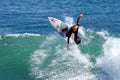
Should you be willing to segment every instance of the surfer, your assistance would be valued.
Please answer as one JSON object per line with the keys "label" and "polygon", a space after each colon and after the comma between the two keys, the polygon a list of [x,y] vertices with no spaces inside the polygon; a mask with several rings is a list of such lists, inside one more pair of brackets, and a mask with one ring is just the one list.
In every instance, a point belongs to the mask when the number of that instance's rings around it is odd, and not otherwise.
{"label": "surfer", "polygon": [[80,14],[77,19],[77,23],[74,25],[68,30],[68,28],[63,29],[63,30],[61,31],[66,32],[66,37],[68,37],[67,40],[67,48],[70,48],[69,41],[70,38],[72,33],[74,33],[75,37],[74,35],[74,40],[77,45],[81,42],[81,40],[79,36],[78,35],[79,23],[80,19],[83,15],[84,14]]}

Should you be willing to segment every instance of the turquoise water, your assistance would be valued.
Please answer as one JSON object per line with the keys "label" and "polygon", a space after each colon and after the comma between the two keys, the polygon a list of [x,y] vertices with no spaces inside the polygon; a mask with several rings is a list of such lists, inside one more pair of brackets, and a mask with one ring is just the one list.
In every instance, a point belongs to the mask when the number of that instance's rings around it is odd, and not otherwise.
{"label": "turquoise water", "polygon": [[[69,50],[66,49],[66,42],[60,35],[55,33],[53,34],[48,35],[32,34],[24,33],[26,34],[2,34],[0,38],[0,48],[1,54],[0,63],[1,61],[0,67],[1,65],[0,71],[0,75],[1,79],[6,80],[36,80],[34,79],[43,80],[63,80],[61,79],[68,80],[96,80],[101,79],[99,80],[104,80],[108,79],[113,80],[114,76],[110,76],[115,73],[110,72],[112,73],[110,73],[106,71],[107,69],[104,70],[104,65],[106,62],[106,67],[110,67],[108,65],[110,64],[115,67],[119,66],[118,64],[114,65],[115,63],[114,64],[109,62],[110,59],[108,59],[108,63],[107,63],[107,59],[103,57],[112,55],[112,61],[114,61],[116,55],[119,55],[119,50],[118,52],[120,46],[118,45],[117,41],[120,41],[119,37],[115,36],[114,37],[110,36],[107,32],[95,32],[88,30],[83,31],[85,32],[84,36],[81,35],[82,39],[82,41],[81,45],[77,46],[75,44],[71,44],[71,49]],[[105,47],[109,48],[108,49],[107,53],[108,52],[112,50],[114,51],[104,56],[102,56],[106,54],[104,50]],[[106,45],[106,42],[108,42],[108,45]],[[118,60],[119,56],[118,56],[116,57]],[[102,61],[104,58],[106,61]],[[116,73],[118,73],[119,74],[120,73],[116,71]],[[114,49],[116,49],[115,53]],[[112,67],[109,68],[112,69]],[[119,77],[119,76],[120,75],[116,76]],[[115,46],[110,46],[113,45]],[[115,47],[118,46],[117,48]]]}
{"label": "turquoise water", "polygon": [[29,58],[30,56],[34,51],[35,50],[40,46],[38,45],[42,42],[39,41],[37,41],[43,37],[39,38],[41,37],[26,37],[26,36],[24,37],[20,36],[22,37],[18,36],[20,37],[15,37],[11,36],[7,37],[5,35],[1,35],[0,46],[0,54],[1,52],[0,57],[1,55],[0,62],[1,62],[0,67],[1,65],[0,71],[0,75],[1,79],[6,80],[24,80],[29,79],[29,74],[28,76],[29,70],[28,68],[29,64]]}
{"label": "turquoise water", "polygon": [[[120,18],[120,1],[116,0],[98,0],[100,1],[92,0],[60,0],[62,1],[54,0],[10,0],[0,0],[0,80],[119,80],[120,78],[120,62],[119,64],[120,58]],[[76,21],[77,16],[81,13],[85,14],[80,21],[80,25],[79,34],[83,42],[78,46],[72,43],[70,50],[66,49],[66,42],[52,27],[48,20],[48,16],[57,18],[65,22],[69,26],[73,25]]]}

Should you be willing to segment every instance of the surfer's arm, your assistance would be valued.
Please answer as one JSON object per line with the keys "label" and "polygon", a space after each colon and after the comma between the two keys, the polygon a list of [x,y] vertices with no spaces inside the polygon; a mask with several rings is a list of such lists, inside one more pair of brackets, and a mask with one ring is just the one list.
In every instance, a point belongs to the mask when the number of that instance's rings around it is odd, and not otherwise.
{"label": "surfer's arm", "polygon": [[80,26],[79,25],[80,18],[84,15],[82,14],[80,14],[77,19],[77,21],[76,25]]}
{"label": "surfer's arm", "polygon": [[80,16],[78,16],[76,25],[78,25],[79,27]]}
{"label": "surfer's arm", "polygon": [[69,33],[67,40],[67,44],[69,44],[69,41],[72,33],[70,31],[70,35]]}

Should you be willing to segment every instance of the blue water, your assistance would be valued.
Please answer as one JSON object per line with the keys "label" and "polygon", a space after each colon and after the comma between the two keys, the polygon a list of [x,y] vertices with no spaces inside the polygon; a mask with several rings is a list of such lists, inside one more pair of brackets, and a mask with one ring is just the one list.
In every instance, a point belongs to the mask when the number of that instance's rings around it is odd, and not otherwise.
{"label": "blue water", "polygon": [[34,0],[36,1],[28,0],[11,0],[13,1],[5,0],[0,0],[0,32],[3,33],[32,33],[47,34],[51,33],[54,31],[53,28],[51,28],[50,24],[47,19],[48,16],[52,16],[61,19],[62,21],[64,17],[67,16],[73,17],[76,22],[76,20],[77,16],[81,13],[85,14],[84,15],[84,16],[81,20],[81,25],[85,27],[86,28],[91,28],[95,30],[100,30],[104,29],[110,32],[110,33],[119,34],[120,18],[120,7],[120,2],[116,0],[115,1],[113,0],[107,1],[109,0],[102,0],[98,1],[94,0],[89,1],[83,0],[74,0],[76,1],[70,0],[61,1],[53,0],[52,1],[46,0]]}
{"label": "blue water", "polygon": [[[120,50],[119,52],[120,46],[120,1],[118,0],[62,0],[0,0],[0,80],[120,80],[120,63],[118,62],[120,59]],[[66,51],[66,42],[56,32],[51,26],[48,20],[48,17],[54,17],[66,22],[66,19],[73,19],[75,24],[77,17],[80,13],[84,14],[80,21],[80,25],[83,27],[82,32],[78,33],[84,33],[80,36],[82,39],[82,43],[78,46],[71,44],[72,49]]]}

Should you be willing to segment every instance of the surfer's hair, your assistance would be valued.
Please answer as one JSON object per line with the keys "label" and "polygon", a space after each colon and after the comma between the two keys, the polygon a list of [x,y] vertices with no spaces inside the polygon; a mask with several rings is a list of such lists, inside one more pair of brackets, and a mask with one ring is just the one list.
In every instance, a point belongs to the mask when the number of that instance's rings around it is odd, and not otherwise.
{"label": "surfer's hair", "polygon": [[79,26],[75,24],[74,26],[73,24],[73,28],[77,28],[78,30]]}

